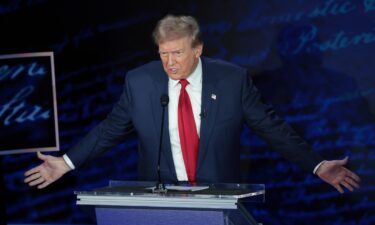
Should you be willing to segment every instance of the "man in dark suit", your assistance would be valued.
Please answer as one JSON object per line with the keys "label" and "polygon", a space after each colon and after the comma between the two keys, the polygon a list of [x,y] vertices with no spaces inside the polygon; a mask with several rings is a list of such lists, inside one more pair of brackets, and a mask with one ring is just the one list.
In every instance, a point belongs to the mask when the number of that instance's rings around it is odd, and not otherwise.
{"label": "man in dark suit", "polygon": [[344,187],[352,191],[360,181],[359,177],[344,166],[348,159],[327,161],[312,151],[308,144],[295,133],[293,129],[277,116],[273,110],[260,101],[260,96],[245,69],[226,62],[201,57],[203,46],[198,25],[194,18],[187,16],[165,16],[157,25],[154,31],[154,39],[159,48],[161,61],[152,62],[131,71],[127,74],[123,92],[120,99],[106,119],[90,132],[85,138],[62,157],[49,156],[38,153],[39,157],[44,163],[26,172],[26,181],[31,186],[45,187],[70,170],[80,166],[94,157],[120,143],[126,135],[135,131],[140,139],[139,162],[139,180],[156,180],[160,124],[162,112],[160,97],[167,94],[170,98],[164,130],[161,163],[161,176],[164,181],[217,182],[240,182],[239,155],[240,136],[244,122],[256,133],[266,140],[274,149],[282,153],[287,159],[316,174],[342,193]]}

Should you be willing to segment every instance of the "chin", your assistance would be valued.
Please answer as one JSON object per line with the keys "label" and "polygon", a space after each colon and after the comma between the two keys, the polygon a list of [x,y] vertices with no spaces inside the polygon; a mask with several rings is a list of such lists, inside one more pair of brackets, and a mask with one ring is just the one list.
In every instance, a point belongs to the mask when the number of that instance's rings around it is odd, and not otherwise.
{"label": "chin", "polygon": [[172,80],[177,80],[184,79],[182,75],[172,74],[168,74],[169,78],[174,79]]}

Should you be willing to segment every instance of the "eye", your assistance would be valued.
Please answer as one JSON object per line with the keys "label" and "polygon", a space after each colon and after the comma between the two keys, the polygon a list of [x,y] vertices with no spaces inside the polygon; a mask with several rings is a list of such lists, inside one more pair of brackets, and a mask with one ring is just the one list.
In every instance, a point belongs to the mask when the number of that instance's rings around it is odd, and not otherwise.
{"label": "eye", "polygon": [[184,53],[181,51],[178,51],[174,52],[177,57],[182,55]]}
{"label": "eye", "polygon": [[159,52],[160,56],[163,57],[167,57],[168,55],[168,53],[166,52]]}

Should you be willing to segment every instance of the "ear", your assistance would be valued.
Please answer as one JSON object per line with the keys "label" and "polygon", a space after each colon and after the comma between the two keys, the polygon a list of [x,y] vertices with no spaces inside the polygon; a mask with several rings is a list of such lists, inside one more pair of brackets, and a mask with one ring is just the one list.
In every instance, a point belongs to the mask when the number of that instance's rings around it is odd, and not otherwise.
{"label": "ear", "polygon": [[197,46],[194,48],[194,53],[196,58],[199,58],[201,55],[203,51],[203,44],[201,44]]}

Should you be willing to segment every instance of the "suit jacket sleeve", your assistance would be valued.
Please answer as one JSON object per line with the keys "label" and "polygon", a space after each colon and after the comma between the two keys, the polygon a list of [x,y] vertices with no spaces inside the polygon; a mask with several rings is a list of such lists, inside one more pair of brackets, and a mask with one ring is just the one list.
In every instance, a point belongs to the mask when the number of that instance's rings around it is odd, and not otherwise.
{"label": "suit jacket sleeve", "polygon": [[130,89],[127,82],[125,81],[123,92],[119,101],[115,105],[111,112],[105,120],[104,120],[87,134],[82,140],[66,153],[76,168],[87,162],[91,159],[112,148],[123,141],[125,136],[133,131],[133,126],[131,120],[131,102]]}
{"label": "suit jacket sleeve", "polygon": [[245,76],[242,88],[243,94],[242,92],[243,100],[242,98],[244,116],[247,124],[255,133],[261,137],[275,150],[281,153],[285,158],[306,170],[312,172],[317,164],[324,160],[317,153],[313,152],[309,144],[308,144],[282,119],[276,115],[275,111],[270,107],[262,103],[260,95],[249,76]]}

